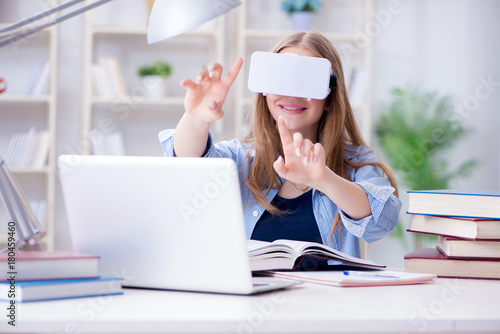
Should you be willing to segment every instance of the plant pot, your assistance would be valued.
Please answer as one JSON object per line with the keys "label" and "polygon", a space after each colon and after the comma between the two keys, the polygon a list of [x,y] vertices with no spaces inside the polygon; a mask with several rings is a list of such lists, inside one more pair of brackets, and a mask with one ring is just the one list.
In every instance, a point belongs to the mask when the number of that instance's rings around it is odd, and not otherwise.
{"label": "plant pot", "polygon": [[292,14],[291,12],[291,17],[292,29],[295,31],[306,31],[311,29],[313,21],[313,15],[315,15],[311,12],[293,12]]}
{"label": "plant pot", "polygon": [[156,98],[161,97],[165,97],[167,93],[167,80],[165,77],[157,76],[147,76],[143,77],[143,85],[147,93],[147,96]]}

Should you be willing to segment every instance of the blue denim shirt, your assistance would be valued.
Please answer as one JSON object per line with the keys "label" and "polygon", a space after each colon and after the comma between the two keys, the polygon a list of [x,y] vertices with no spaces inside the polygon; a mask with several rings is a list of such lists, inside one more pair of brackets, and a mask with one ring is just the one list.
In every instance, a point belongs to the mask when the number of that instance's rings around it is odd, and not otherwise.
{"label": "blue denim shirt", "polygon": [[[385,236],[396,227],[401,206],[401,201],[393,195],[394,189],[379,167],[369,165],[349,172],[352,181],[359,185],[367,194],[371,209],[372,215],[359,220],[352,219],[340,209],[328,197],[313,189],[312,197],[314,214],[321,236],[323,244],[330,246],[352,256],[360,257],[359,238],[369,243],[379,240]],[[242,187],[242,194],[246,236],[249,240],[258,221],[265,210],[262,206],[254,202],[250,191],[244,181],[249,171],[250,166],[246,158],[250,151],[250,165],[253,161],[253,146],[242,142],[236,139],[214,143],[210,134],[205,152],[205,157],[233,158],[240,170],[239,176]],[[379,160],[376,154],[361,145],[354,153],[345,154],[347,158],[354,162]],[[173,145],[173,141],[175,130],[165,130],[159,133],[159,139],[166,156],[175,156]],[[342,222],[345,228],[342,235],[341,246],[338,229],[331,240],[329,236],[337,212],[340,213]],[[279,189],[271,189],[265,198],[271,203]]]}

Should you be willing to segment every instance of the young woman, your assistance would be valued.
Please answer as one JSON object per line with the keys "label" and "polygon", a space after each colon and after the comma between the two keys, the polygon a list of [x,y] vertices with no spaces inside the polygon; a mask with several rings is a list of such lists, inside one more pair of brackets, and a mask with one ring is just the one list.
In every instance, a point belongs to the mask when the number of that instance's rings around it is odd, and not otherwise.
{"label": "young woman", "polygon": [[175,130],[164,130],[158,136],[167,156],[202,157],[224,157],[233,159],[239,167],[247,238],[269,241],[280,239],[290,239],[321,242],[350,255],[360,257],[359,238],[369,243],[381,239],[396,227],[401,203],[397,197],[397,186],[392,172],[363,141],[348,99],[340,57],[330,42],[317,32],[294,33],[280,41],[271,51],[277,53],[291,53],[303,56],[327,58],[332,65],[332,71],[337,77],[337,87],[323,100],[316,100],[267,94],[256,94],[253,109],[252,129],[244,141],[235,140],[213,143],[209,130],[210,123],[223,117],[222,107],[228,92],[243,63],[241,58],[236,61],[226,76],[222,78],[222,66],[214,63],[209,70],[200,71],[195,81],[187,79],[180,84],[188,89],[185,99],[185,112]]}

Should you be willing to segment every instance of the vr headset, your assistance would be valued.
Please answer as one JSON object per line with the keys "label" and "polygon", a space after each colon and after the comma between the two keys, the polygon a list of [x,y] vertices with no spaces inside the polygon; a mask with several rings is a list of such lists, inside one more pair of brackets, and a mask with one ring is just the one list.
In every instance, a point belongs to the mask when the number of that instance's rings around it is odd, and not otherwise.
{"label": "vr headset", "polygon": [[254,52],[251,59],[248,86],[249,90],[256,93],[269,94],[304,98],[309,99],[325,99],[330,93],[332,89],[336,89],[337,77],[332,73],[331,64],[328,59],[315,57],[309,57],[292,54],[282,54],[266,52]]}

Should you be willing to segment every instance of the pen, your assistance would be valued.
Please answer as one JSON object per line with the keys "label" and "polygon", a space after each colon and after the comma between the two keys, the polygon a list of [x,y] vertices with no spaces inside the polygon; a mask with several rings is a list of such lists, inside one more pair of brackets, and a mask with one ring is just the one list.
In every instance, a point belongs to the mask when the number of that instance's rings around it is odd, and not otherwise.
{"label": "pen", "polygon": [[363,277],[374,278],[389,278],[398,279],[399,277],[400,276],[386,274],[380,273],[354,271],[344,270],[344,275],[351,276]]}

